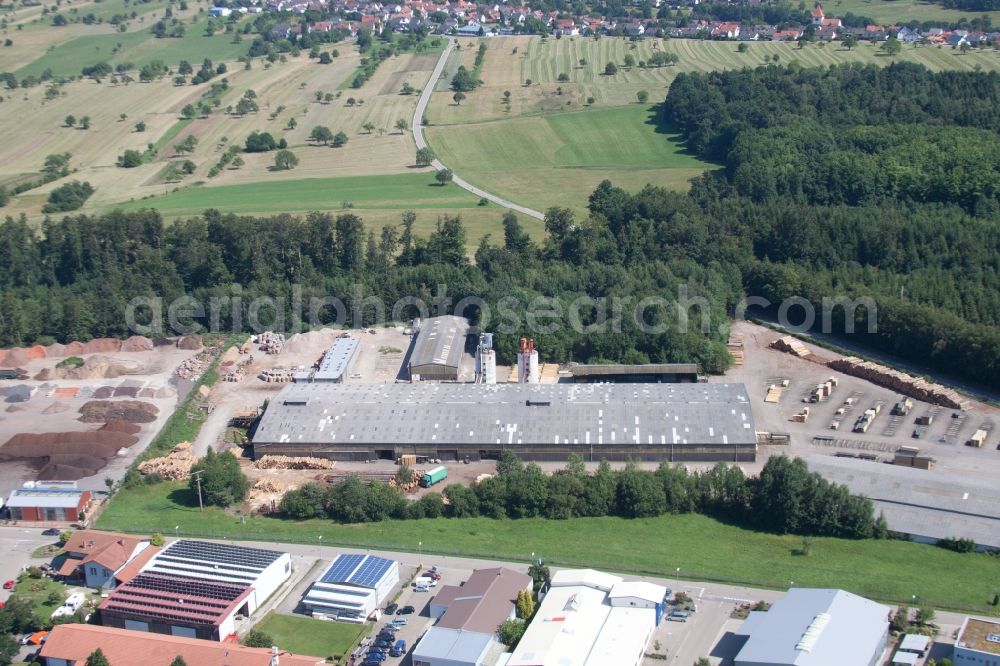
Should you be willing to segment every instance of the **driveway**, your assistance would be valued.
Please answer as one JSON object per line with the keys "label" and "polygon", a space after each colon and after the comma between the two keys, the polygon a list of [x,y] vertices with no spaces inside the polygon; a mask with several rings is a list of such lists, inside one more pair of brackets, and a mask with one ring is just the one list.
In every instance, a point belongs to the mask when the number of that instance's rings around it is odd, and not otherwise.
{"label": "driveway", "polygon": [[[415,142],[418,149],[427,148],[427,143],[424,137],[422,120],[436,83],[440,77],[448,58],[456,43],[454,39],[449,38],[447,46],[442,53],[427,83],[422,90],[411,124]],[[514,203],[472,185],[453,172],[453,183],[475,195],[493,202],[501,206],[540,220],[544,220],[544,213]],[[430,164],[434,169],[439,170],[447,168],[440,160],[436,159]]]}

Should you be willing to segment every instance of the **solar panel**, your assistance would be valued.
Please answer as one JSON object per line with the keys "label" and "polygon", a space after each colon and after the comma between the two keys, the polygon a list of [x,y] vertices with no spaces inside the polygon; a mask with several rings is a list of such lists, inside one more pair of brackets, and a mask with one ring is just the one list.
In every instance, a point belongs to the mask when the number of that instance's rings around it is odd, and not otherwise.
{"label": "solar panel", "polygon": [[386,559],[373,556],[368,556],[365,561],[350,578],[348,582],[367,587],[375,587],[383,576],[392,567],[392,561]]}
{"label": "solar panel", "polygon": [[161,554],[189,559],[233,565],[241,565],[245,567],[261,571],[282,556],[281,552],[191,540],[182,540],[173,543]]}
{"label": "solar panel", "polygon": [[325,574],[321,577],[321,582],[327,583],[338,582],[347,582],[358,566],[367,556],[355,554],[345,554],[337,557]]}

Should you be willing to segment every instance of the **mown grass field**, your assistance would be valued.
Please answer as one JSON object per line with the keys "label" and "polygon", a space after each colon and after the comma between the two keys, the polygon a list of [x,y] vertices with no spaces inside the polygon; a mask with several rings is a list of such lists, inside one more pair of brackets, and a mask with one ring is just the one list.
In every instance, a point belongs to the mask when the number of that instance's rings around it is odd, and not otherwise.
{"label": "mown grass field", "polygon": [[[685,152],[674,136],[662,132],[656,122],[657,109],[646,105],[633,104],[625,106],[597,108],[574,112],[524,117],[481,123],[429,128],[427,136],[443,161],[471,182],[482,187],[499,189],[521,203],[543,210],[550,206],[583,207],[589,192],[605,177],[630,188],[640,188],[648,183],[679,189],[687,187],[687,181],[711,166]],[[576,198],[567,200],[567,192],[571,192]]]}
{"label": "mown grass field", "polygon": [[963,18],[970,21],[984,14],[990,17],[995,27],[1000,21],[1000,12],[968,12],[955,9],[948,9],[940,5],[922,0],[830,0],[823,3],[824,11],[830,16],[842,16],[848,12],[869,17],[881,24],[903,24],[913,21],[923,22],[928,21],[947,23],[957,23]]}
{"label": "mown grass field", "polygon": [[1000,558],[970,554],[960,554],[930,546],[900,541],[852,541],[827,538],[814,539],[810,556],[798,555],[802,538],[761,533],[733,527],[699,515],[664,516],[652,519],[589,518],[566,521],[542,520],[438,519],[341,526],[322,519],[298,522],[248,515],[245,525],[234,515],[208,507],[202,514],[184,482],[171,482],[119,491],[98,520],[98,529],[167,533],[178,525],[183,535],[281,542],[315,543],[321,534],[325,543],[416,552],[420,541],[423,553],[454,554],[527,562],[533,552],[555,565],[575,565],[672,577],[679,566],[682,577],[691,580],[718,580],[785,589],[792,580],[799,586],[838,587],[882,600],[910,600],[915,593],[923,603],[955,608],[974,607],[988,613],[986,605],[1000,576]]}
{"label": "mown grass field", "polygon": [[272,611],[254,628],[270,636],[278,647],[296,654],[338,659],[349,653],[360,637],[370,630],[368,625],[361,625],[326,621],[309,618],[278,614]]}
{"label": "mown grass field", "polygon": [[[428,140],[445,164],[471,182],[511,200],[540,209],[558,204],[584,213],[588,195],[604,177],[633,191],[649,183],[685,190],[691,179],[710,166],[687,155],[666,128],[657,128],[654,107],[665,98],[669,85],[679,72],[760,66],[777,55],[780,63],[796,62],[806,67],[852,62],[886,65],[895,60],[917,62],[935,70],[1000,69],[1000,52],[990,51],[966,54],[950,49],[906,47],[896,59],[880,55],[877,45],[863,44],[849,51],[836,44],[810,45],[803,49],[791,43],[751,43],[747,53],[739,53],[735,42],[649,39],[634,43],[622,38],[571,38],[508,37],[489,40],[480,87],[458,105],[440,82],[428,108]],[[654,68],[624,67],[625,56],[630,55],[640,64],[658,50],[679,54],[677,66]],[[448,67],[471,63],[477,45],[473,40],[461,39],[462,51]],[[613,77],[603,74],[609,61],[620,68]],[[636,103],[640,90],[649,93],[648,105]]]}

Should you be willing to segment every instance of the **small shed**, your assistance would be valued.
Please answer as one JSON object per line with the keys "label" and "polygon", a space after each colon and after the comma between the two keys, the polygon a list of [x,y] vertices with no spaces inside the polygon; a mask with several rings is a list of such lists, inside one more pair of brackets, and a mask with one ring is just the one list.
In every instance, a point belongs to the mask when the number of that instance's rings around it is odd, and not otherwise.
{"label": "small shed", "polygon": [[903,652],[910,652],[922,656],[926,655],[931,642],[931,640],[928,636],[915,634],[906,634],[900,644],[899,650]]}
{"label": "small shed", "polygon": [[893,666],[916,666],[920,660],[920,656],[911,652],[905,652],[899,649],[893,657],[891,664]]}

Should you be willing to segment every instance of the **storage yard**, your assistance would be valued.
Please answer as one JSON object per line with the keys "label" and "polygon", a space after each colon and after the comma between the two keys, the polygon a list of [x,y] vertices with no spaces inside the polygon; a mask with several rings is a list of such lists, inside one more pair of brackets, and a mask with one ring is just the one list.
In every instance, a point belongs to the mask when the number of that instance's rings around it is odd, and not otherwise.
{"label": "storage yard", "polygon": [[9,368],[16,377],[0,382],[0,490],[5,494],[29,480],[71,480],[88,490],[105,490],[105,477],[120,478],[133,459],[144,449],[174,411],[180,399],[190,390],[192,382],[177,372],[201,353],[201,339],[157,340],[135,337],[124,341],[107,339],[64,345],[0,351],[0,367]]}

